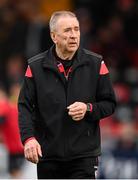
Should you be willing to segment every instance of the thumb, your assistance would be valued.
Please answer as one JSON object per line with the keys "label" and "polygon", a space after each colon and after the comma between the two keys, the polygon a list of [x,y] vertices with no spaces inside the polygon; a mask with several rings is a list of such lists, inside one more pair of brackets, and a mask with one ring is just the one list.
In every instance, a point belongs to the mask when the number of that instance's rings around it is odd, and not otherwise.
{"label": "thumb", "polygon": [[77,107],[78,103],[79,102],[76,102],[72,104],[67,107],[67,109],[69,109]]}
{"label": "thumb", "polygon": [[39,156],[42,157],[42,153],[41,146],[39,144],[37,147],[37,151]]}

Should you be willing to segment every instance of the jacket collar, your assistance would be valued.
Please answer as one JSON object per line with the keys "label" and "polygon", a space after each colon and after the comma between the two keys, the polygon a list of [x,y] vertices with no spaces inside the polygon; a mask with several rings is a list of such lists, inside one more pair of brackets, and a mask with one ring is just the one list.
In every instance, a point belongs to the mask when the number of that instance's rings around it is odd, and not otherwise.
{"label": "jacket collar", "polygon": [[[53,48],[55,48],[54,44],[48,51],[47,50],[46,57],[44,59],[43,63],[43,67],[47,68],[54,69],[57,71],[58,71],[58,68],[57,67],[55,58],[53,54]],[[83,49],[79,48],[76,53],[77,53],[76,55],[75,62],[73,64],[73,70],[77,68],[79,66],[83,65],[88,64],[88,62],[85,56],[85,59],[84,56]]]}
{"label": "jacket collar", "polygon": [[[64,84],[66,84],[66,80],[60,72],[59,72],[55,58],[53,54],[53,48],[55,48],[53,45],[46,53],[46,55],[42,63],[43,67],[51,70],[57,74]],[[88,64],[88,62],[85,56],[85,58],[82,56],[84,56],[83,49],[81,49],[79,48],[76,53],[77,53],[76,56],[75,60],[72,67],[72,73],[74,73],[74,72],[78,67]]]}
{"label": "jacket collar", "polygon": [[47,67],[56,68],[56,63],[55,58],[52,51],[53,51],[54,45],[48,50],[47,51],[45,57],[42,63],[43,65],[43,67]]}

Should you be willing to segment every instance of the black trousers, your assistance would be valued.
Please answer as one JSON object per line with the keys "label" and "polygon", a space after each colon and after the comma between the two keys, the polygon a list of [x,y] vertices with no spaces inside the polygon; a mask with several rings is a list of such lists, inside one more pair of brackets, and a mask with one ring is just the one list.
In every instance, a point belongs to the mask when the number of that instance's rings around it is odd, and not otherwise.
{"label": "black trousers", "polygon": [[57,161],[49,160],[41,162],[38,163],[37,167],[37,171],[38,179],[95,179],[95,173],[97,172],[98,164],[98,158],[96,157],[88,157],[86,158],[82,158],[76,159],[69,161],[63,162],[65,161]]}

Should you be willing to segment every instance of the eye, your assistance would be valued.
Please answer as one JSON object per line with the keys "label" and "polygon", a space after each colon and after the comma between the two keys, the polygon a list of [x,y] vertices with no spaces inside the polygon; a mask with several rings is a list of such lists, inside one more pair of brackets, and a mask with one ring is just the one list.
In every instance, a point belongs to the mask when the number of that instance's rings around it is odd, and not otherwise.
{"label": "eye", "polygon": [[80,30],[79,27],[75,27],[74,29],[75,31],[79,31]]}
{"label": "eye", "polygon": [[71,29],[72,28],[67,28],[63,31],[65,32],[69,32]]}

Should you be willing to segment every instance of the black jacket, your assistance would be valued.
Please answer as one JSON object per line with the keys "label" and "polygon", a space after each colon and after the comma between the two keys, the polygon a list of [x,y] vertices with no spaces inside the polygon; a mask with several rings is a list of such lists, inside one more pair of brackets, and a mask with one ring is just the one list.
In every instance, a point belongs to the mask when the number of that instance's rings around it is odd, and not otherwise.
{"label": "black jacket", "polygon": [[[102,56],[99,55],[84,49],[79,49],[73,64],[72,70],[67,81],[57,69],[51,47],[51,49],[28,60],[32,75],[25,77],[18,101],[19,117],[19,123],[22,142],[23,142],[30,137],[35,136],[42,148],[43,159],[65,160],[82,157],[93,156],[97,156],[101,154],[100,135],[99,120],[108,116],[114,112],[116,104],[115,97],[108,72],[100,74]],[[92,112],[86,114],[83,120],[76,122],[68,115],[67,106],[75,102],[93,103],[93,108]]]}

